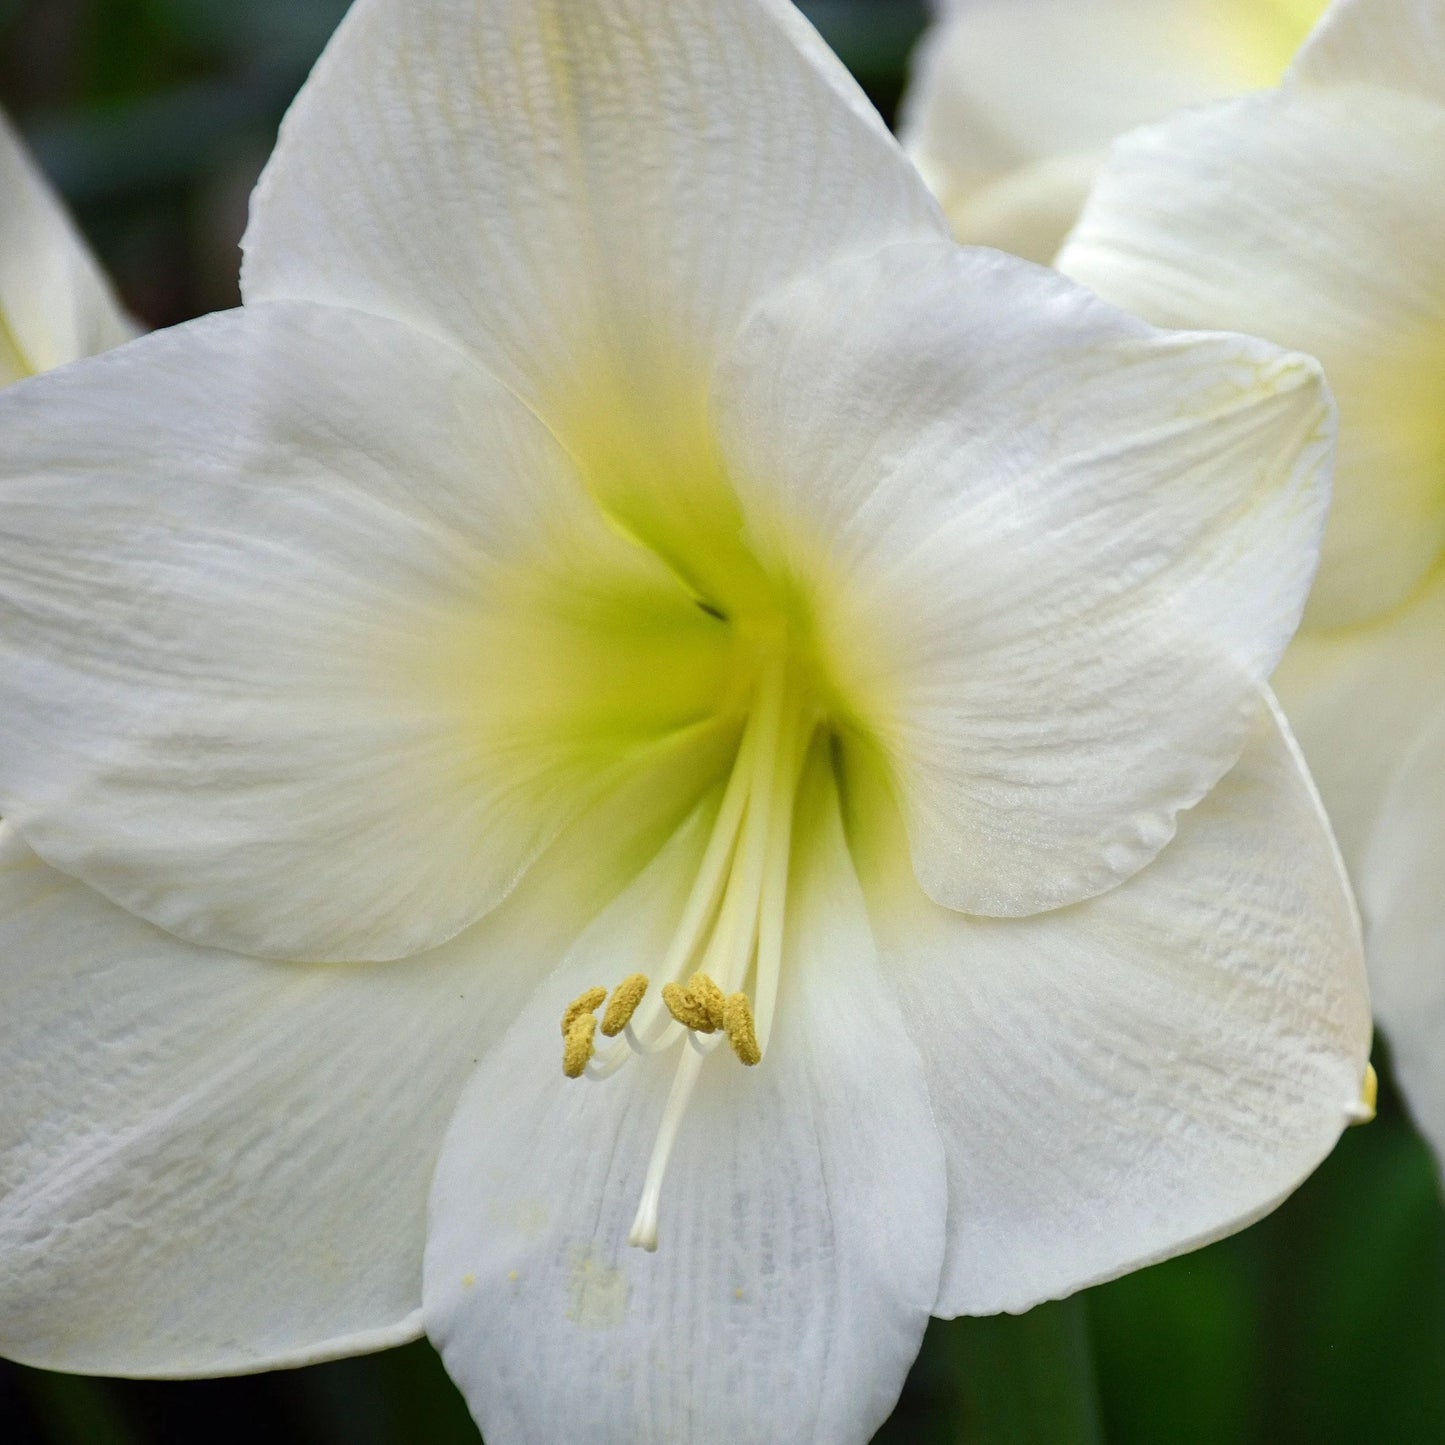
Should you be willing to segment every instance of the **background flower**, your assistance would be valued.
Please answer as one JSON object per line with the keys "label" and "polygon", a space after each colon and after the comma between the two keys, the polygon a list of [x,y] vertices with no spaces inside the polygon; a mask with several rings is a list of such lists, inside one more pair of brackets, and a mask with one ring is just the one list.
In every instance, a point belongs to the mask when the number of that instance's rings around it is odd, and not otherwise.
{"label": "background flower", "polygon": [[1135,126],[1196,103],[1274,83],[1324,5],[1324,0],[939,0],[940,18],[915,57],[913,83],[903,111],[903,138],[962,241],[999,246],[1043,263],[1051,261],[1077,215],[1111,140]]}

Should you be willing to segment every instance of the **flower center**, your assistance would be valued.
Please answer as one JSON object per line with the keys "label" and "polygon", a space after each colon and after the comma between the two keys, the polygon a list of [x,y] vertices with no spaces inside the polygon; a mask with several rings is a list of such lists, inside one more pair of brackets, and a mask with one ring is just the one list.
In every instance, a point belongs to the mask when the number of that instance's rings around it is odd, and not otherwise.
{"label": "flower center", "polygon": [[[760,662],[748,715],[715,823],[670,943],[653,976],[632,973],[613,989],[591,988],[574,1000],[563,1015],[564,1071],[569,1078],[607,1079],[633,1058],[664,1053],[686,1040],[653,1149],[629,1242],[651,1251],[657,1247],[658,1204],[669,1159],[705,1058],[725,1040],[742,1065],[757,1065],[765,1055],[774,1019],[782,959],[794,807],[804,755],[819,720],[805,690],[791,674],[784,649],[769,650]],[[596,1010],[607,1003],[599,1032],[614,1042],[598,1050]]]}

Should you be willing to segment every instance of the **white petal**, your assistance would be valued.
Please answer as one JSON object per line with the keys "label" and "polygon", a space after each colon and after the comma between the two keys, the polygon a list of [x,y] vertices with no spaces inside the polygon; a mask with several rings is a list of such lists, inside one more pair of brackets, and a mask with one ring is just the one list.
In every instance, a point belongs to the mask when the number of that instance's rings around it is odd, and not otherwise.
{"label": "white petal", "polygon": [[0,385],[107,349],[129,339],[135,333],[76,228],[4,117],[0,115]]}
{"label": "white petal", "polygon": [[700,390],[715,353],[759,294],[836,253],[943,230],[935,206],[857,87],[788,0],[473,0],[467,4],[366,0],[354,6],[292,111],[255,201],[243,279],[246,297],[332,300],[403,318],[495,356],[499,373],[568,436],[610,430],[620,458],[639,437],[651,448],[681,444],[670,432],[695,425]]}
{"label": "white petal", "polygon": [[1438,101],[1445,101],[1445,13],[1436,0],[1336,0],[1291,69],[1291,79],[1306,84],[1332,84],[1370,81],[1397,90],[1409,90]]}
{"label": "white petal", "polygon": [[[270,963],[188,945],[143,923],[35,859],[7,823],[0,834],[0,1217],[0,1354],[48,1368],[139,1375],[216,1374],[267,1368],[384,1347],[419,1334],[426,1197],[442,1136],[468,1076],[584,926],[677,824],[678,813],[649,790],[621,795],[571,829],[499,911],[442,949],[401,963],[353,966]],[[678,785],[696,761],[679,754],[672,766]]]}
{"label": "white petal", "polygon": [[41,856],[139,914],[191,940],[263,956],[349,960],[399,956],[442,942],[494,906],[553,835],[602,785],[715,703],[717,629],[655,560],[605,525],[555,441],[515,399],[453,349],[400,325],[333,308],[280,303],[215,317],[10,389],[2,395],[0,702],[6,721],[0,804]]}
{"label": "white petal", "polygon": [[1379,814],[1387,786],[1428,722],[1445,703],[1445,679],[1439,663],[1445,643],[1445,569],[1439,569],[1433,579],[1405,604],[1380,619],[1337,630],[1301,632],[1272,680],[1317,782],[1347,863],[1356,871]]}
{"label": "white petal", "polygon": [[1246,329],[1321,359],[1340,408],[1340,445],[1334,507],[1309,620],[1329,627],[1371,616],[1405,599],[1445,545],[1445,401],[1439,360],[1445,340],[1445,107],[1378,87],[1298,88],[1184,115],[1121,141],[1058,265],[1111,300],[1163,325]]}
{"label": "white petal", "polygon": [[677,1054],[631,1063],[609,1081],[566,1083],[558,1070],[557,1019],[570,993],[603,980],[607,967],[641,967],[660,953],[701,840],[689,837],[581,940],[572,960],[476,1073],[446,1140],[435,1186],[426,1261],[426,1325],[489,1439],[546,1444],[567,1439],[861,1445],[889,1412],[920,1341],[937,1284],[945,1200],[942,1160],[916,1056],[877,968],[872,942],[831,799],[813,827],[814,848],[794,880],[797,902],[776,1029],[763,1063],[747,1071],[723,1049],[706,1061],[663,1186],[658,1251],[648,1255],[625,1242]]}
{"label": "white petal", "polygon": [[1313,363],[1247,338],[1158,334],[1049,272],[992,252],[899,246],[875,258],[836,267],[761,308],[723,373],[715,407],[730,473],[737,479],[753,545],[814,607],[808,621],[841,708],[884,748],[901,788],[918,877],[936,901],[971,912],[1023,915],[1101,892],[1145,865],[1173,835],[1175,814],[1199,800],[1240,754],[1261,684],[1294,631],[1311,578],[1327,495],[1330,407]]}
{"label": "white petal", "polygon": [[1419,737],[1384,798],[1379,821],[1360,868],[1360,896],[1366,919],[1371,980],[1377,1015],[1391,1043],[1395,1072],[1413,1115],[1441,1161],[1445,1161],[1445,889],[1445,710],[1444,706]]}
{"label": "white petal", "polygon": [[1147,871],[1100,899],[1028,920],[973,921],[933,907],[903,875],[862,868],[884,961],[929,1069],[930,1095],[949,1158],[950,1238],[937,1314],[1018,1311],[1231,1233],[1271,1209],[1321,1161],[1357,1110],[1370,1042],[1369,1010],[1354,908],[1322,812],[1292,745],[1270,714],[1237,766],[1181,825],[1179,837]]}
{"label": "white petal", "polygon": [[[1070,170],[1077,176],[1117,135],[1183,107],[1275,82],[1311,18],[1249,0],[969,0],[957,0],[920,49],[902,117],[904,141],[946,209],[959,240],[1004,245],[1039,261],[1050,261],[1084,198],[1074,190],[1072,211],[1062,215],[1073,188],[1058,184]],[[1018,194],[1012,177],[1026,167],[1034,170],[1027,194]],[[1042,222],[1048,214],[1062,221],[1048,246]],[[1039,167],[1039,163],[1063,161],[1063,174]],[[1024,241],[1028,249],[1009,244],[1010,233]],[[1009,194],[992,190],[1009,177]],[[1026,216],[1035,224],[1020,230]]]}

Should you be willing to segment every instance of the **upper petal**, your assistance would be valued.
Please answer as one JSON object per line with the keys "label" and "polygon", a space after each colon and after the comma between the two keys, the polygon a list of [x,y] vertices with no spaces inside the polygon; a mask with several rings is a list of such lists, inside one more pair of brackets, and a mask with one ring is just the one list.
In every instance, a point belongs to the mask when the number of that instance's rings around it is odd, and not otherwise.
{"label": "upper petal", "polygon": [[1409,596],[1445,543],[1445,106],[1380,86],[1304,86],[1182,115],[1118,144],[1058,265],[1108,298],[1162,325],[1244,328],[1320,358],[1341,410],[1335,500],[1309,621],[1333,627],[1380,613]]}
{"label": "upper petal", "polygon": [[687,422],[716,351],[760,294],[838,252],[943,229],[934,205],[856,85],[788,0],[361,0],[351,11],[293,108],[255,200],[243,276],[247,299],[294,297],[341,302],[405,319],[495,356],[499,373],[569,436],[630,424],[646,437]]}
{"label": "upper petal", "polygon": [[[392,1345],[419,1334],[426,1198],[442,1136],[466,1079],[590,918],[678,822],[646,788],[621,794],[563,836],[503,907],[447,946],[403,963],[348,966],[265,962],[185,943],[139,920],[37,860],[7,823],[0,832],[0,1355],[47,1368],[133,1375],[216,1374],[284,1366]],[[685,772],[696,762],[679,754],[672,766]]]}
{"label": "upper petal", "polygon": [[723,1048],[705,1063],[663,1185],[658,1251],[647,1254],[626,1242],[677,1055],[633,1061],[609,1080],[564,1082],[558,1070],[556,1020],[572,993],[661,954],[704,841],[698,829],[682,835],[634,889],[598,920],[467,1088],[437,1171],[426,1260],[426,1325],[489,1439],[538,1443],[584,1437],[609,1442],[863,1443],[888,1414],[917,1349],[936,1292],[945,1204],[942,1160],[917,1057],[881,975],[832,796],[815,796],[799,834],[813,840],[792,879],[789,947],[776,1028],[762,1064],[746,1071]]}
{"label": "upper petal", "polygon": [[949,1161],[949,1248],[937,1314],[1021,1310],[1226,1235],[1267,1212],[1304,1179],[1360,1110],[1361,1086],[1370,1044],[1370,1014],[1353,903],[1324,816],[1293,746],[1272,714],[1264,716],[1239,764],[1181,824],[1179,836],[1147,870],[1102,898],[1028,920],[970,920],[934,906],[884,852],[861,868],[885,964],[928,1068],[930,1095]]}
{"label": "upper petal", "polygon": [[551,838],[606,783],[715,707],[721,632],[653,558],[604,523],[557,443],[522,405],[457,351],[403,325],[329,307],[278,303],[214,317],[9,389],[0,399],[6,442],[0,465],[0,707],[6,722],[0,805],[41,856],[142,916],[192,940],[266,956],[349,960],[398,956],[441,943],[494,906]]}
{"label": "upper petal", "polygon": [[136,329],[122,311],[108,283],[71,220],[4,117],[0,115],[0,385],[108,349],[130,338]]}
{"label": "upper petal", "polygon": [[992,252],[899,247],[808,280],[759,310],[721,375],[714,411],[754,549],[799,597],[836,710],[883,747],[899,790],[920,881],[936,901],[971,912],[1014,915],[1057,906],[1104,891],[1146,864],[1172,836],[1176,813],[1199,800],[1240,754],[1261,684],[1293,633],[1311,579],[1327,496],[1330,404],[1313,363],[1244,337],[1159,334],[1049,272]]}

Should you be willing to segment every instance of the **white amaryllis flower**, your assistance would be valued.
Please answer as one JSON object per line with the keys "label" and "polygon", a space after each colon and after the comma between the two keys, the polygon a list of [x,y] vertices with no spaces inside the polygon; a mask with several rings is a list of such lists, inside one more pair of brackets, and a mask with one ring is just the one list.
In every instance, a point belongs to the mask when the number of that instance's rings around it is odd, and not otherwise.
{"label": "white amaryllis flower", "polygon": [[107,281],[57,197],[25,151],[4,116],[0,114],[0,387],[117,345],[135,335],[134,327],[121,309]]}
{"label": "white amaryllis flower", "polygon": [[1341,429],[1334,508],[1305,626],[1278,676],[1279,690],[1310,759],[1362,895],[1378,1014],[1392,1036],[1401,1083],[1426,1133],[1445,1156],[1445,897],[1438,878],[1445,849],[1445,360],[1445,4],[1440,0],[1349,0],[1331,9],[1281,90],[1178,117],[1121,142],[1060,264],[1110,297],[1162,323],[1250,328],[1321,357],[1339,401]]}
{"label": "white amaryllis flower", "polygon": [[1323,9],[1326,0],[938,0],[940,15],[915,57],[914,78],[902,110],[906,146],[944,206],[959,240],[994,245],[1045,263],[1052,260],[1076,218],[1112,139],[1135,127],[1186,106],[1273,85]]}
{"label": "white amaryllis flower", "polygon": [[158,335],[0,398],[0,804],[10,819],[0,869],[0,1344],[40,1365],[153,1375],[255,1370],[432,1335],[491,1440],[865,1440],[891,1407],[929,1315],[1019,1309],[1237,1229],[1294,1188],[1358,1111],[1370,1031],[1352,903],[1315,795],[1261,687],[1299,619],[1322,526],[1332,419],[1314,363],[1248,338],[1160,334],[1055,275],[995,253],[959,251],[915,173],[820,40],[782,0],[361,0],[295,106],[254,204],[242,310]]}

